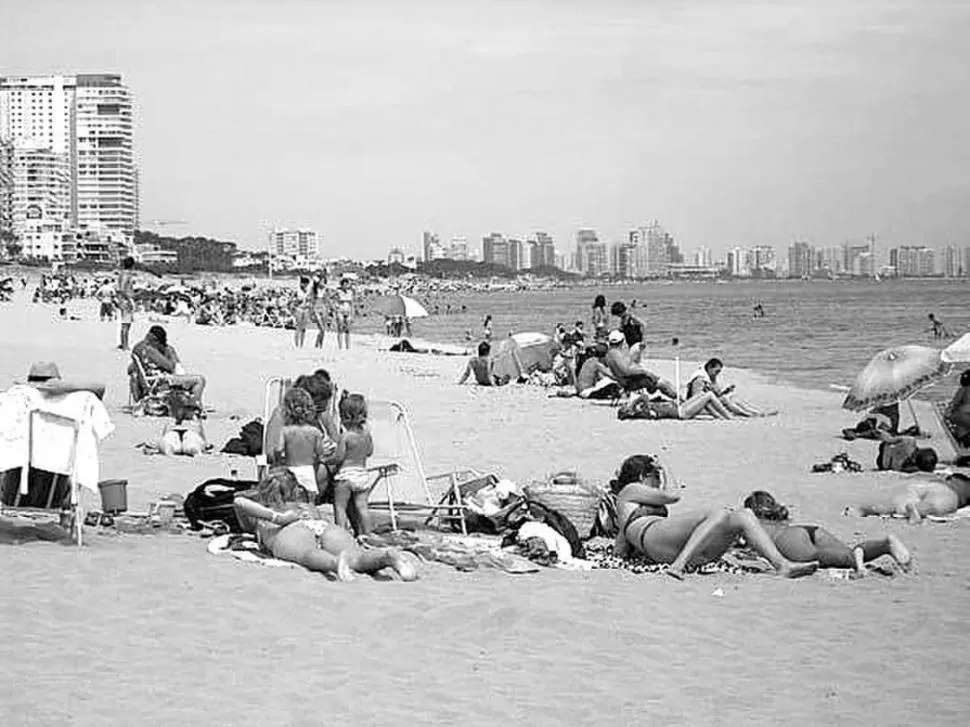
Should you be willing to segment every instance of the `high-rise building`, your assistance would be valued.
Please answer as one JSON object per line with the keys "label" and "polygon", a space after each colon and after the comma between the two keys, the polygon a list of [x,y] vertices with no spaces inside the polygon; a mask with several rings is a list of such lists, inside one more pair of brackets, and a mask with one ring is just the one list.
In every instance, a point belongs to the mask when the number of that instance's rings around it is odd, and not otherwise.
{"label": "high-rise building", "polygon": [[68,154],[55,152],[36,143],[23,143],[13,148],[11,171],[11,229],[16,236],[22,237],[29,232],[63,232],[71,227],[71,178]]}
{"label": "high-rise building", "polygon": [[508,242],[501,233],[494,232],[489,235],[483,237],[482,246],[483,259],[484,263],[499,265],[506,267],[510,267],[509,251],[509,246]]}
{"label": "high-rise building", "polygon": [[557,262],[557,257],[553,238],[545,232],[540,231],[535,234],[534,239],[536,243],[536,260],[532,267],[558,267]]}
{"label": "high-rise building", "polygon": [[712,253],[709,247],[705,246],[699,246],[694,254],[694,265],[700,267],[712,267]]}
{"label": "high-rise building", "polygon": [[610,268],[612,273],[617,276],[623,278],[633,278],[637,277],[637,262],[636,258],[637,246],[627,241],[619,243],[614,243],[610,249]]}
{"label": "high-rise building", "polygon": [[943,276],[949,278],[962,277],[963,273],[963,262],[961,258],[962,250],[955,246],[947,246],[943,252]]}
{"label": "high-rise building", "polygon": [[[4,241],[7,235],[13,233],[12,223],[13,187],[13,157],[14,149],[11,141],[0,138],[0,244]],[[5,251],[0,247],[0,255]]]}
{"label": "high-rise building", "polygon": [[766,245],[759,245],[751,248],[751,270],[759,272],[772,271],[776,270],[776,257],[774,247]]}
{"label": "high-rise building", "polygon": [[902,246],[890,250],[889,254],[890,266],[895,268],[896,274],[901,277],[928,277],[935,274],[935,252],[930,248],[923,246]]}
{"label": "high-rise building", "polygon": [[578,271],[590,276],[596,276],[609,272],[609,263],[606,243],[599,242],[596,232],[591,229],[579,229],[576,236],[576,264]]}
{"label": "high-rise building", "polygon": [[269,233],[269,250],[271,255],[289,257],[299,265],[312,264],[318,262],[320,258],[319,240],[316,232],[308,229],[299,229],[277,228]]}
{"label": "high-rise building", "polygon": [[467,238],[463,236],[454,236],[451,240],[448,252],[448,257],[453,260],[463,261],[468,260],[468,249]]}
{"label": "high-rise building", "polygon": [[448,251],[440,242],[438,235],[434,232],[424,231],[422,235],[422,243],[423,261],[428,262],[439,259],[444,259],[448,257]]}
{"label": "high-rise building", "polygon": [[513,271],[521,270],[525,266],[523,258],[524,251],[522,241],[511,237],[508,241],[508,267]]}
{"label": "high-rise building", "polygon": [[671,263],[683,263],[683,256],[673,237],[655,220],[648,224],[639,226],[628,233],[628,242],[636,247],[635,256],[636,277],[640,277],[662,275],[666,274]]}
{"label": "high-rise building", "polygon": [[804,278],[811,277],[815,270],[815,251],[813,247],[805,242],[795,242],[789,247],[788,256],[788,261],[789,277],[800,278]]}
{"label": "high-rise building", "polygon": [[15,149],[44,150],[66,158],[69,174],[69,225],[131,233],[139,226],[138,182],[133,147],[132,97],[118,74],[79,74],[75,76],[0,77],[0,138],[11,141]]}

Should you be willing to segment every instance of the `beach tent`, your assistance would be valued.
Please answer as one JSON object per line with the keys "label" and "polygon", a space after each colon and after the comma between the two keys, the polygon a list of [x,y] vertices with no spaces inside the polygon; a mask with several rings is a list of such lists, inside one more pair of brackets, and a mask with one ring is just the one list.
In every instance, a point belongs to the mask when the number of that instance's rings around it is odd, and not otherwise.
{"label": "beach tent", "polygon": [[553,359],[558,346],[550,336],[540,333],[528,332],[513,335],[503,341],[493,360],[493,372],[500,377],[507,377],[513,381],[537,371],[552,371]]}

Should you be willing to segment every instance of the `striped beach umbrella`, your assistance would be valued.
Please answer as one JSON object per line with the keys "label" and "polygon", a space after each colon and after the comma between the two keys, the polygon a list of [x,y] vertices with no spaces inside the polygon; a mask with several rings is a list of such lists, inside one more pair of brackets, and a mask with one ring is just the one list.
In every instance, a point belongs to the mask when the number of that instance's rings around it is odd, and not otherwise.
{"label": "striped beach umbrella", "polygon": [[922,389],[932,385],[946,376],[951,369],[951,364],[941,359],[941,352],[935,349],[916,345],[906,345],[887,349],[876,354],[857,377],[843,403],[843,408],[852,411],[861,411],[906,400]]}

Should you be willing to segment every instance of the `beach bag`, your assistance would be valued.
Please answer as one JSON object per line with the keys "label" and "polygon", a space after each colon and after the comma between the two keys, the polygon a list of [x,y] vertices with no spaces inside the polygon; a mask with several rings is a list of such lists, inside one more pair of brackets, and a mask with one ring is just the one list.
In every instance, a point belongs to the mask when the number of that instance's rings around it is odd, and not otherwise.
{"label": "beach bag", "polygon": [[200,530],[206,523],[220,522],[228,526],[230,532],[239,533],[244,531],[236,515],[233,503],[236,494],[256,488],[259,482],[255,481],[215,478],[202,483],[186,496],[183,507],[185,515],[194,530]]}
{"label": "beach bag", "polygon": [[258,419],[254,419],[242,427],[238,436],[231,439],[223,447],[222,452],[227,453],[253,457],[262,454],[262,447],[264,432],[264,428],[262,422]]}
{"label": "beach bag", "polygon": [[532,520],[546,524],[565,538],[569,543],[571,552],[574,558],[585,559],[585,549],[580,536],[572,522],[565,516],[541,502],[526,498],[516,503],[505,516],[504,523],[505,527],[512,530],[503,541],[503,547],[510,544],[515,544],[517,537],[517,531],[524,521]]}
{"label": "beach bag", "polygon": [[531,483],[523,488],[529,500],[538,502],[566,517],[575,529],[581,539],[590,538],[605,490],[582,479],[576,471],[562,471],[550,475],[544,480]]}

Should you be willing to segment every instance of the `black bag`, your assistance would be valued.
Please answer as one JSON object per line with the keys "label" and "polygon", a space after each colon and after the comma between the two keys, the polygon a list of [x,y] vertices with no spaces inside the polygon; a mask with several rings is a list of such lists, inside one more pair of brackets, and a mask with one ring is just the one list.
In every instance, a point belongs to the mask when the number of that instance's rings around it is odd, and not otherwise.
{"label": "black bag", "polygon": [[505,525],[516,530],[528,519],[530,519],[546,524],[565,538],[569,543],[573,558],[585,559],[585,548],[575,527],[569,519],[557,511],[537,501],[526,498],[520,501],[508,514]]}
{"label": "black bag", "polygon": [[232,504],[236,494],[257,488],[258,482],[254,481],[214,478],[202,483],[186,496],[183,507],[186,517],[195,531],[201,529],[204,523],[221,522],[228,526],[231,532],[238,533],[244,532]]}
{"label": "black bag", "polygon": [[255,419],[246,424],[241,428],[239,436],[229,439],[221,451],[225,453],[236,454],[253,457],[262,454],[262,445],[264,433],[264,427],[262,423],[259,419]]}

